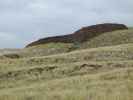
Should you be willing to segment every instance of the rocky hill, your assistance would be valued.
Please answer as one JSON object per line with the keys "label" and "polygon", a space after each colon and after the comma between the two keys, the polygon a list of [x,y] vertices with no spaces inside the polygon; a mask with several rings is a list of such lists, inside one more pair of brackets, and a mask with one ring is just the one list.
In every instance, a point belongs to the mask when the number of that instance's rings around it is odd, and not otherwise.
{"label": "rocky hill", "polygon": [[94,37],[104,33],[107,32],[109,32],[117,30],[128,29],[125,25],[121,24],[114,24],[110,23],[107,23],[103,24],[99,24],[86,27],[84,27],[77,31],[71,34],[67,35],[59,36],[44,38],[37,41],[33,42],[25,47],[28,47],[42,44],[51,43],[61,42],[62,43],[77,43],[77,42],[81,43],[86,41]]}

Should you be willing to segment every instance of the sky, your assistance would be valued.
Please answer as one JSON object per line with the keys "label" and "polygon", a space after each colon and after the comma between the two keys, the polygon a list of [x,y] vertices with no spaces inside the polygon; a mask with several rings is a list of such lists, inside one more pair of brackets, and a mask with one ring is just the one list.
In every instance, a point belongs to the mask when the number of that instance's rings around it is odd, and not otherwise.
{"label": "sky", "polygon": [[22,48],[26,45],[31,42],[39,39],[40,38],[58,35],[61,35],[73,33],[73,32],[82,27],[101,23],[120,23],[125,24],[129,26],[133,26],[133,0],[0,0],[0,48]]}

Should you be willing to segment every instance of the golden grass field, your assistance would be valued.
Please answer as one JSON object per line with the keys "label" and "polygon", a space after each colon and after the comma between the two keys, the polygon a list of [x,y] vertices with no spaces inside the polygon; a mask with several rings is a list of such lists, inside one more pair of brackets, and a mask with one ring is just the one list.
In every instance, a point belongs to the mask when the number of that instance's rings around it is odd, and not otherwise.
{"label": "golden grass field", "polygon": [[132,27],[131,29],[106,33],[98,36],[83,44],[78,44],[81,45],[76,47],[72,44],[54,43],[36,46],[19,50],[17,52],[0,56],[0,100],[133,100],[133,38],[132,40],[133,32]]}

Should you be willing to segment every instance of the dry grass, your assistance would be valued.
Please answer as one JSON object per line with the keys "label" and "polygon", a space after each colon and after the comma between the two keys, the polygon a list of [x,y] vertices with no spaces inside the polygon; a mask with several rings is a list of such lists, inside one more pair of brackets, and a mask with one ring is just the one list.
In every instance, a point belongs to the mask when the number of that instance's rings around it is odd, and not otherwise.
{"label": "dry grass", "polygon": [[[99,36],[90,41],[90,43],[86,45],[87,49],[79,50],[71,52],[70,51],[75,49],[72,44],[61,44],[59,43],[55,45],[53,43],[45,45],[41,45],[37,47],[28,48],[23,51],[20,51],[19,58],[14,59],[14,55],[10,54],[6,55],[6,57],[1,56],[0,63],[0,100],[133,100],[133,58],[133,52],[132,33],[131,35],[132,29],[128,30],[118,31],[107,34],[103,34],[103,36]],[[52,49],[52,53],[56,55],[49,55]],[[109,35],[112,39],[105,38]],[[98,48],[92,48],[91,44],[95,44],[92,46]],[[122,40],[116,40],[120,38]],[[104,47],[98,47],[102,45]],[[50,51],[48,54],[48,49]],[[57,54],[60,52],[62,54]],[[34,57],[32,57],[34,53]],[[68,52],[70,53],[63,53]]]}
{"label": "dry grass", "polygon": [[133,69],[131,68],[125,68],[127,69],[112,70],[112,71],[96,74],[90,75],[86,75],[70,77],[61,79],[57,79],[48,81],[43,81],[37,82],[34,84],[30,84],[26,86],[22,86],[14,88],[3,90],[0,91],[0,100],[84,100],[82,99],[89,100],[132,100],[133,98],[133,94],[132,96],[133,90],[133,85],[132,87],[133,81]]}
{"label": "dry grass", "polygon": [[133,43],[133,33],[132,35],[133,31],[133,28],[129,28],[128,30],[122,30],[110,32],[102,34],[89,40],[88,42],[84,43],[79,43],[81,44],[77,43],[73,44],[69,43],[50,43],[43,45],[34,46],[29,48],[24,49],[22,53],[21,52],[21,56],[25,57],[30,56],[30,57],[41,56],[45,56],[55,54],[65,53],[81,49],[90,48],[94,48],[108,46],[120,45],[121,44]]}
{"label": "dry grass", "polygon": [[82,48],[93,48],[107,46],[117,45],[129,43],[133,43],[133,37],[132,39],[133,35],[133,28],[129,28],[128,30],[123,30],[111,32],[105,33],[94,38],[87,42],[83,44],[84,45],[80,47]]}

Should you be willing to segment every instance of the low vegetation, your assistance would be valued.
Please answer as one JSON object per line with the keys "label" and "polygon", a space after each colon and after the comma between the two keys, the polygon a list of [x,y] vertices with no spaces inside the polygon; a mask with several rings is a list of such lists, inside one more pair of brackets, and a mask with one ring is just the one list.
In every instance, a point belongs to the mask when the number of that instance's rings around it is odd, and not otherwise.
{"label": "low vegetation", "polygon": [[132,39],[133,35],[133,28],[131,28],[127,30],[114,31],[114,32],[105,33],[92,39],[88,42],[86,42],[82,48],[84,47],[89,48],[87,47],[91,48],[95,48],[103,46],[108,46],[117,45],[129,43],[133,43],[133,37]]}
{"label": "low vegetation", "polygon": [[16,51],[1,55],[0,58],[0,100],[133,100],[133,57],[133,44],[132,35],[133,29],[117,31],[102,34],[82,44],[60,43],[52,43],[30,47],[25,49]]}
{"label": "low vegetation", "polygon": [[133,36],[132,32],[133,34],[133,29],[131,28],[127,30],[122,30],[111,32],[104,33],[98,36],[88,40],[87,42],[81,43],[53,43],[43,44],[26,48],[19,53],[20,56],[23,57],[30,57],[45,56],[57,54],[66,53],[77,50],[92,48],[102,47],[107,46],[113,46],[117,45],[133,43]]}

